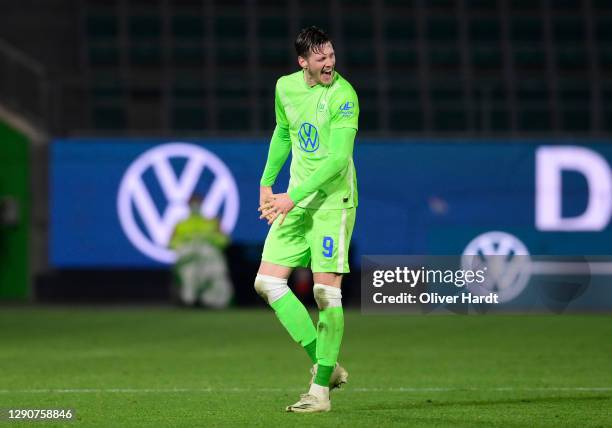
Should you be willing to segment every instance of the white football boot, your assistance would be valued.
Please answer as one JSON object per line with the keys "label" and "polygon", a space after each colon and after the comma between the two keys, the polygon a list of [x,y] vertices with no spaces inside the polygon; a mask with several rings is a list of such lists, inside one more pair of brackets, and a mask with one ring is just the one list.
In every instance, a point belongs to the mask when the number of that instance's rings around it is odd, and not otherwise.
{"label": "white football boot", "polygon": [[327,412],[331,410],[331,403],[329,398],[321,397],[308,393],[300,395],[300,400],[292,405],[286,407],[286,412],[302,413],[306,413]]}

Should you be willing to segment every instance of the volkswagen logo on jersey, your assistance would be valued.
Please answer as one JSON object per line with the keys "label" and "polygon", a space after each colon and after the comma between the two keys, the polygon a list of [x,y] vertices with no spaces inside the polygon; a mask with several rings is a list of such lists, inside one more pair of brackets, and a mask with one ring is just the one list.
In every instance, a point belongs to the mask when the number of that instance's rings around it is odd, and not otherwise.
{"label": "volkswagen logo on jersey", "polygon": [[301,126],[299,130],[298,135],[300,147],[303,151],[308,152],[314,152],[319,148],[318,132],[317,128],[313,125],[309,123],[305,122]]}
{"label": "volkswagen logo on jersey", "polygon": [[[218,157],[211,152],[193,144],[179,143],[170,143],[157,146],[141,154],[127,169],[120,183],[117,201],[117,208],[121,226],[125,234],[133,245],[146,256],[163,263],[172,263],[176,258],[175,253],[167,248],[176,223],[187,216],[189,212],[188,201],[196,189],[204,197],[201,213],[208,218],[219,217],[221,229],[226,233],[231,233],[236,223],[239,210],[239,197],[236,183],[229,169]],[[173,162],[183,163],[184,166],[179,174],[173,166]],[[206,192],[201,191],[203,187],[207,188]]]}

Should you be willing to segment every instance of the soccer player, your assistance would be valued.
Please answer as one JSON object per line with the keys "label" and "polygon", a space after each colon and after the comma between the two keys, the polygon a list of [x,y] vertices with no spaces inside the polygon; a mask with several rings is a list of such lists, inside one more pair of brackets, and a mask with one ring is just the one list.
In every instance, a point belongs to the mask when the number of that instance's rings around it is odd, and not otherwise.
{"label": "soccer player", "polygon": [[[327,34],[315,26],[301,30],[296,39],[295,46],[301,71],[282,77],[277,81],[275,96],[276,127],[271,139],[267,161],[260,184],[260,216],[272,224],[265,243],[261,263],[255,282],[255,289],[270,305],[291,337],[303,347],[314,365],[311,371],[313,376],[309,390],[298,402],[287,407],[287,411],[304,413],[329,411],[331,407],[328,391],[346,382],[348,374],[337,362],[344,328],[341,288],[342,274],[349,272],[348,251],[354,223],[357,204],[356,175],[352,157],[354,142],[358,126],[359,107],[356,93],[350,84],[336,72],[334,47]],[[305,307],[287,286],[287,279],[295,267],[310,267],[313,273],[314,283],[313,293],[319,310],[319,319],[316,329]],[[291,151],[292,155],[288,193],[273,194],[271,187]]]}

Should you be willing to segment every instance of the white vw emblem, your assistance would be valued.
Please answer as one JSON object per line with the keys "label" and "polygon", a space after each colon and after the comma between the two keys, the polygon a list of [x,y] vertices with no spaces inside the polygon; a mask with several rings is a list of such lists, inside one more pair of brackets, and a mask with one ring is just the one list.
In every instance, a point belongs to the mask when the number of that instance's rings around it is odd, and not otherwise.
{"label": "white vw emblem", "polygon": [[473,239],[465,248],[462,258],[462,269],[486,269],[485,280],[482,284],[472,284],[469,288],[471,292],[483,295],[497,291],[499,302],[503,303],[511,301],[521,293],[527,285],[531,274],[531,265],[529,253],[526,247],[519,239],[512,235],[501,231],[492,231],[480,235]]}
{"label": "white vw emblem", "polygon": [[[167,247],[176,223],[187,216],[189,211],[188,202],[203,174],[212,175],[212,181],[208,191],[204,196],[202,214],[210,218],[218,216],[223,206],[223,213],[220,221],[222,230],[228,234],[232,231],[237,220],[239,209],[239,198],[236,184],[229,170],[223,162],[212,153],[198,146],[184,143],[169,143],[152,148],[140,155],[128,168],[121,181],[118,194],[117,205],[120,223],[125,233],[134,246],[148,256],[160,262],[171,263],[176,259],[175,254]],[[159,184],[166,208],[159,211],[155,204],[155,200],[143,179],[144,174],[151,171]],[[175,173],[170,160],[174,158],[187,160],[180,176]],[[140,222],[136,219],[137,212]]]}

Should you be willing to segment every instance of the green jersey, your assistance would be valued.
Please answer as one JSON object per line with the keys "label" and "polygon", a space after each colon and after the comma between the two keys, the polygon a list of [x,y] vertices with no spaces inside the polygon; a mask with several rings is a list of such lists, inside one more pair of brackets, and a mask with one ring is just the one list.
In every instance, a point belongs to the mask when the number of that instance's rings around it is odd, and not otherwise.
{"label": "green jersey", "polygon": [[[318,84],[310,88],[305,81],[303,71],[297,72],[280,78],[276,84],[275,107],[277,128],[274,135],[288,133],[292,156],[288,194],[299,207],[314,209],[338,209],[356,207],[358,200],[355,169],[352,157],[354,134],[358,128],[359,105],[356,93],[351,85],[335,71],[332,84],[325,86]],[[261,185],[272,185],[280,168],[270,166],[273,149],[271,145],[268,161]],[[334,143],[333,138],[339,138],[347,128],[351,128],[350,143]]]}

